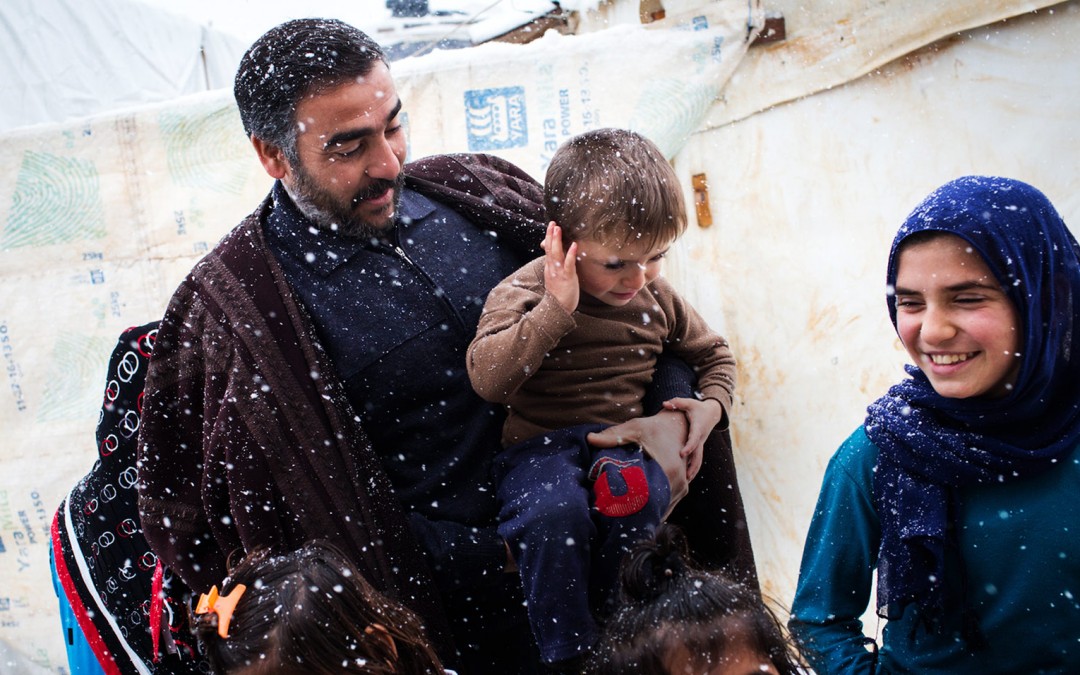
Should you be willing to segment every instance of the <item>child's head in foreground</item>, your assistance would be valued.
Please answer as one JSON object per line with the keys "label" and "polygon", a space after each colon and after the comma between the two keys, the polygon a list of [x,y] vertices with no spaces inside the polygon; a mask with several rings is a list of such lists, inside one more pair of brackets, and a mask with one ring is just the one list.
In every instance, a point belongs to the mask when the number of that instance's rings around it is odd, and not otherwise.
{"label": "child's head in foreground", "polygon": [[[219,609],[204,612],[205,598],[197,612],[195,630],[215,673],[234,675],[373,673],[441,674],[445,672],[424,635],[420,622],[413,613],[380,594],[364,579],[344,554],[328,543],[312,542],[293,552],[280,555],[260,551],[247,556],[226,578],[219,596],[212,592]],[[228,612],[229,600],[235,601],[235,610]]]}
{"label": "child's head in foreground", "polygon": [[634,672],[655,674],[686,675],[793,675],[799,672],[800,659],[787,639],[778,621],[756,592],[723,576],[698,569],[689,560],[683,536],[676,527],[662,523],[652,539],[640,542],[624,561],[620,576],[620,605],[605,627],[604,635],[587,670],[593,675],[613,675]]}
{"label": "child's head in foreground", "polygon": [[668,248],[686,229],[687,218],[684,200],[675,172],[655,144],[639,134],[628,130],[605,128],[585,132],[562,144],[551,159],[545,178],[545,205],[547,220],[556,224],[561,231],[561,241],[566,251],[576,242],[579,282],[585,292],[609,304],[622,304],[659,275],[662,260]]}

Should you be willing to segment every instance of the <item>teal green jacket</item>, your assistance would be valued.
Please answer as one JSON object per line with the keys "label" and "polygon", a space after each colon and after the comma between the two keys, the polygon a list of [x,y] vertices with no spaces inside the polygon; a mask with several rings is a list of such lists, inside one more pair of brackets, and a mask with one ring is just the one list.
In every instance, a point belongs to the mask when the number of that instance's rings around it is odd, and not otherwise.
{"label": "teal green jacket", "polygon": [[[957,528],[959,551],[948,549],[946,564],[946,614],[941,633],[931,633],[917,624],[918,608],[909,605],[900,619],[883,623],[876,673],[1080,673],[1080,452],[1074,450],[1060,466],[1042,475],[1018,482],[970,487],[961,491]],[[843,443],[829,463],[805,545],[789,627],[819,675],[872,672],[874,653],[864,645],[862,617],[870,602],[880,540],[879,520],[872,499],[872,478],[879,450],[860,427]],[[974,650],[960,638],[960,614],[965,590],[988,644],[984,650]]]}

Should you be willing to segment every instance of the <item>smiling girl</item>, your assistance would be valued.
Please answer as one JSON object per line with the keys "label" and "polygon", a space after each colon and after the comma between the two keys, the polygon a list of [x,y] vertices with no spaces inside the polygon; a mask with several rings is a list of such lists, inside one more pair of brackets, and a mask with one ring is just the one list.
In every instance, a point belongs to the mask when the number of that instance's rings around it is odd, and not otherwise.
{"label": "smiling girl", "polygon": [[[830,461],[806,542],[790,626],[819,675],[842,672],[1061,673],[1080,669],[1080,474],[1080,354],[1080,249],[1051,203],[1035,188],[1011,179],[973,176],[952,181],[932,193],[907,219],[894,240],[888,265],[888,308],[897,333],[913,362],[906,378],[868,408],[867,420],[841,447]],[[860,618],[868,603],[877,569],[877,614],[887,620],[879,646],[863,636]]]}

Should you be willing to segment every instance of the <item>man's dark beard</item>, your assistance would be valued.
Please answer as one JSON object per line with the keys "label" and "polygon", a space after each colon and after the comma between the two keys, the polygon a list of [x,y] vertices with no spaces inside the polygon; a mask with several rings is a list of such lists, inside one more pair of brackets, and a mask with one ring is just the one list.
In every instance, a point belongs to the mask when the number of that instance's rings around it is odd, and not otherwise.
{"label": "man's dark beard", "polygon": [[[319,228],[356,238],[377,238],[385,234],[396,222],[404,178],[403,172],[394,180],[374,179],[371,184],[356,193],[348,203],[342,203],[321,189],[303,167],[295,166],[293,171],[295,178],[293,187],[286,190],[300,211]],[[366,221],[356,215],[355,206],[365,200],[381,195],[388,189],[394,189],[393,215],[379,221]]]}

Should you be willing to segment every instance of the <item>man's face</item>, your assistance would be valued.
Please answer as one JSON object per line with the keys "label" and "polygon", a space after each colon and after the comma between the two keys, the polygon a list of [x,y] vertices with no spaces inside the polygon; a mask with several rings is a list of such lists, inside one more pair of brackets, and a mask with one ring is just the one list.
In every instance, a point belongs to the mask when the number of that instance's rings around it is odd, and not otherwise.
{"label": "man's face", "polygon": [[401,105],[387,66],[380,61],[366,77],[309,96],[301,100],[296,109],[297,131],[296,152],[298,161],[287,166],[282,182],[302,212],[320,227],[338,231],[351,236],[373,236],[390,228],[394,223],[403,179],[402,167],[406,152],[406,138],[398,117]]}

